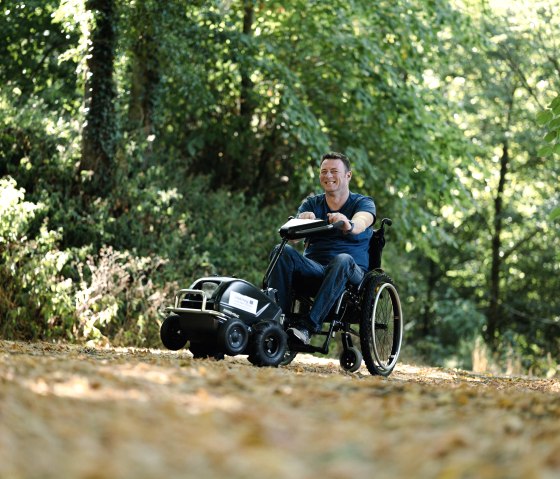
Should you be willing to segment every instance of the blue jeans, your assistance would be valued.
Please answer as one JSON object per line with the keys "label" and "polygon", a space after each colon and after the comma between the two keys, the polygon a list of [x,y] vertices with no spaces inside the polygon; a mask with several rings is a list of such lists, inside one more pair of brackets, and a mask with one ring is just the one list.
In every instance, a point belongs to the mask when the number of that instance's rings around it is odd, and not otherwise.
{"label": "blue jeans", "polygon": [[[324,320],[335,303],[346,288],[347,283],[358,285],[361,281],[365,273],[355,262],[350,254],[340,254],[336,256],[325,266],[305,257],[290,245],[287,244],[269,278],[269,286],[276,289],[278,293],[279,305],[285,314],[290,312],[292,304],[292,292],[297,291],[314,297],[314,301],[308,317],[314,328],[310,333],[315,333],[320,331]],[[272,253],[277,251],[278,245]]]}

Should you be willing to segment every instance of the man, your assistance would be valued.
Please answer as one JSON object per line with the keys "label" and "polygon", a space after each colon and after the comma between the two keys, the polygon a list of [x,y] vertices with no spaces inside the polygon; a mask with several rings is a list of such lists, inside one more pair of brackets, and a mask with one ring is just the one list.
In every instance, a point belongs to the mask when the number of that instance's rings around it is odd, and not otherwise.
{"label": "man", "polygon": [[314,302],[309,314],[302,322],[288,329],[288,333],[305,344],[309,344],[311,335],[321,331],[323,321],[336,301],[345,289],[347,283],[359,284],[368,268],[369,262],[368,246],[373,232],[371,226],[375,222],[376,208],[372,198],[350,192],[349,185],[352,175],[348,159],[341,153],[332,152],[323,155],[320,170],[320,183],[325,193],[305,198],[298,210],[298,219],[323,219],[330,223],[343,222],[342,229],[334,229],[323,236],[312,238],[307,245],[302,256],[295,248],[287,245],[271,274],[269,285],[278,290],[279,305],[285,313],[291,310],[291,293],[293,289],[304,290],[314,296]]}

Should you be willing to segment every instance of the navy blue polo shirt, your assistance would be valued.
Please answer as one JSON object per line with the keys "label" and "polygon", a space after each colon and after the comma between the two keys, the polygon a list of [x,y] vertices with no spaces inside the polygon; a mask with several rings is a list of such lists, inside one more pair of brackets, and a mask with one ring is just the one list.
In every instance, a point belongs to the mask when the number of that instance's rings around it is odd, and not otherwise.
{"label": "navy blue polo shirt", "polygon": [[[304,256],[326,266],[334,256],[343,253],[350,254],[358,265],[366,272],[369,266],[369,244],[373,231],[371,227],[358,235],[350,234],[345,234],[340,230],[334,229],[318,237],[311,238],[307,247],[304,252]],[[349,197],[344,205],[337,211],[329,209],[325,193],[307,197],[298,208],[298,214],[304,212],[313,212],[318,219],[328,220],[327,213],[340,213],[344,215],[350,220],[357,212],[362,211],[371,213],[375,220],[376,214],[376,208],[373,198],[350,192]]]}

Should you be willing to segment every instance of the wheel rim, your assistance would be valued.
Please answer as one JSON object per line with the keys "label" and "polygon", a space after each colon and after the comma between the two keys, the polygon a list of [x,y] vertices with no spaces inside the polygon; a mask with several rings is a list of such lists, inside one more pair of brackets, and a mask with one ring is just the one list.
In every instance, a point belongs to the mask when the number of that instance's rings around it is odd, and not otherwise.
{"label": "wheel rim", "polygon": [[230,331],[228,335],[228,339],[229,343],[233,349],[238,349],[244,345],[245,338],[246,336],[240,327],[235,327]]}
{"label": "wheel rim", "polygon": [[247,346],[249,334],[245,325],[239,321],[233,321],[225,325],[220,338],[219,342],[224,349],[226,354],[235,355],[240,354],[245,348]]}
{"label": "wheel rim", "polygon": [[390,371],[395,365],[398,359],[402,338],[402,312],[399,298],[395,288],[391,283],[383,283],[377,292],[371,318],[371,324],[373,339],[373,351],[379,368],[386,372]]}
{"label": "wheel rim", "polygon": [[347,371],[351,372],[355,372],[359,370],[361,366],[363,358],[361,352],[357,348],[351,347],[343,351],[340,358],[340,363],[342,368]]}
{"label": "wheel rim", "polygon": [[356,362],[356,358],[354,354],[347,352],[346,351],[343,355],[341,362],[342,367],[346,370],[349,370],[355,366]]}
{"label": "wheel rim", "polygon": [[280,341],[276,336],[271,334],[266,336],[263,343],[263,349],[265,353],[268,357],[274,357],[278,353],[280,345]]}

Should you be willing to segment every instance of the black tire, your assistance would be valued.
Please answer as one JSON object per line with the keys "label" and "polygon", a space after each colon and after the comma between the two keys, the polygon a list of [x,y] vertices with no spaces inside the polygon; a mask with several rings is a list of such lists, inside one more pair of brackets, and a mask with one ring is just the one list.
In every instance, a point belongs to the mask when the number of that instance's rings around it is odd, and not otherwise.
{"label": "black tire", "polygon": [[213,358],[217,360],[221,360],[224,359],[224,353],[219,350],[217,346],[213,344],[209,344],[202,342],[196,342],[190,341],[189,349],[193,355],[194,359],[198,359]]}
{"label": "black tire", "polygon": [[251,351],[247,359],[256,366],[266,366],[277,367],[285,357],[287,349],[287,335],[283,329],[278,323],[268,321],[264,321],[255,325],[250,347]]}
{"label": "black tire", "polygon": [[181,328],[180,317],[176,314],[172,313],[162,323],[160,330],[160,337],[163,344],[167,349],[176,351],[184,347],[188,340],[186,332]]}
{"label": "black tire", "polygon": [[355,347],[351,347],[347,349],[344,349],[340,357],[340,364],[343,369],[349,372],[355,372],[359,370],[361,366],[363,357],[360,351]]}
{"label": "black tire", "polygon": [[236,319],[234,320],[230,320],[221,325],[218,331],[218,343],[221,349],[227,354],[233,356],[243,353],[247,346],[249,339],[249,332],[247,326],[241,321]]}
{"label": "black tire", "polygon": [[361,303],[360,340],[361,349],[368,371],[373,375],[389,376],[396,365],[400,352],[402,342],[403,326],[402,310],[398,293],[393,281],[385,273],[372,273],[365,281],[362,291]]}
{"label": "black tire", "polygon": [[292,351],[288,349],[287,348],[283,358],[280,363],[281,366],[285,366],[288,365],[294,360],[298,353],[297,351]]}

